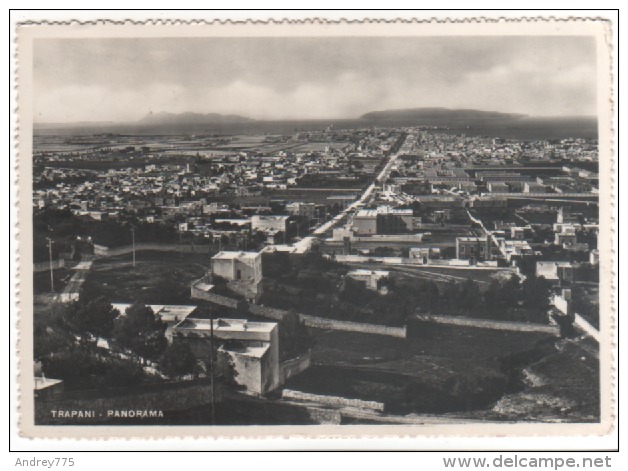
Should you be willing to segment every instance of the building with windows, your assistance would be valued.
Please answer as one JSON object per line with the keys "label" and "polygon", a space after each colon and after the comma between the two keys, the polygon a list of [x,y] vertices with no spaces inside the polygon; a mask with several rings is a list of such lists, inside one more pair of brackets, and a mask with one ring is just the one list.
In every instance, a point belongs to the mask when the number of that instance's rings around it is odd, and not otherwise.
{"label": "building with windows", "polygon": [[577,242],[576,227],[569,225],[560,225],[560,231],[555,234],[554,244],[565,247],[575,245]]}
{"label": "building with windows", "polygon": [[[178,323],[184,319],[194,311],[198,307],[194,305],[163,305],[152,304],[147,306],[154,312],[156,318],[169,325]],[[125,315],[127,309],[132,305],[129,303],[112,303],[112,307],[120,312],[120,315]]]}
{"label": "building with windows", "polygon": [[537,261],[536,266],[536,275],[539,277],[543,276],[546,279],[550,280],[573,281],[573,265],[567,261]]}
{"label": "building with windows", "polygon": [[276,231],[280,231],[285,233],[287,229],[289,216],[281,215],[253,215],[251,218],[251,226],[253,230],[265,231],[269,230]]}
{"label": "building with windows", "polygon": [[413,226],[413,211],[410,209],[398,209],[387,206],[381,206],[376,209],[364,209],[357,211],[353,219],[353,230],[358,235],[392,234],[403,233],[412,230]]}
{"label": "building with windows", "polygon": [[491,260],[492,258],[491,247],[489,238],[485,236],[480,237],[456,237],[456,258],[463,260],[480,261]]}
{"label": "building with windows", "polygon": [[185,342],[198,360],[205,362],[209,361],[212,341],[217,352],[217,371],[244,388],[244,392],[253,395],[264,395],[280,386],[279,347],[278,324],[274,322],[254,322],[243,319],[200,319],[187,317],[168,332],[168,340],[173,343],[178,342]]}
{"label": "building with windows", "polygon": [[353,218],[353,222],[352,227],[353,231],[358,235],[372,235],[377,234],[377,211],[374,209],[365,209],[357,211]]}
{"label": "building with windows", "polygon": [[380,290],[381,286],[381,281],[388,278],[390,274],[390,271],[376,270],[356,269],[348,272],[346,276],[350,278],[354,279],[358,281],[364,282],[367,288],[368,289],[376,291]]}
{"label": "building with windows", "polygon": [[441,259],[441,252],[440,248],[436,247],[415,247],[409,249],[409,258],[413,261],[420,263],[418,264],[426,265],[430,263],[430,260],[437,259]]}
{"label": "building with windows", "polygon": [[543,185],[539,183],[531,181],[529,182],[524,183],[523,190],[524,193],[543,193],[547,192],[547,188]]}
{"label": "building with windows", "polygon": [[240,197],[244,197],[259,196],[262,194],[262,189],[256,186],[241,186],[237,188],[236,189],[236,196]]}
{"label": "building with windows", "polygon": [[259,283],[262,278],[262,259],[261,252],[221,251],[211,258],[211,269],[212,275],[216,275],[231,281],[248,281],[252,283]]}
{"label": "building with windows", "polygon": [[297,202],[293,202],[286,205],[286,210],[290,215],[297,216],[306,217],[311,219],[314,218],[316,207],[314,203]]}
{"label": "building with windows", "polygon": [[488,190],[492,193],[508,193],[510,190],[507,184],[503,182],[499,181],[491,181],[486,184]]}

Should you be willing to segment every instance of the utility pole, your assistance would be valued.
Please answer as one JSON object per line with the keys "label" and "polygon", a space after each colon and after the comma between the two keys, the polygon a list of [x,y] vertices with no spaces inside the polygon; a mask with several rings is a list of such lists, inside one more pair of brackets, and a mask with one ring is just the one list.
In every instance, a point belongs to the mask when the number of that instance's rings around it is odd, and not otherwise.
{"label": "utility pole", "polygon": [[49,237],[46,239],[48,240],[49,256],[50,276],[51,292],[55,293],[54,292],[54,281],[53,268],[52,249],[53,240]]}
{"label": "utility pole", "polygon": [[214,374],[214,314],[213,309],[210,313],[210,377],[211,399],[211,424],[215,426],[215,397]]}
{"label": "utility pole", "polygon": [[131,228],[132,236],[132,252],[133,260],[132,264],[134,268],[136,265],[135,243],[135,227],[133,227]]}

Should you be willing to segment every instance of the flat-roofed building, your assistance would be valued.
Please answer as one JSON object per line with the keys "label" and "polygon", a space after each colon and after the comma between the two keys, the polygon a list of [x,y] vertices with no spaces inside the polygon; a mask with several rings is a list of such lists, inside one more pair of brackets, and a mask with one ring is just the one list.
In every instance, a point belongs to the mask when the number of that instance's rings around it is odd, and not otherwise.
{"label": "flat-roofed building", "polygon": [[555,238],[554,245],[564,246],[563,247],[576,245],[577,241],[577,237],[575,233],[561,232],[555,234]]}
{"label": "flat-roofed building", "polygon": [[348,277],[365,283],[366,287],[371,290],[375,290],[376,291],[380,289],[380,284],[381,280],[389,277],[390,273],[389,271],[377,270],[357,269],[348,272],[346,276]]}
{"label": "flat-roofed building", "polygon": [[557,217],[556,222],[560,224],[577,224],[581,215],[580,213],[572,213],[571,208],[569,207],[560,207],[557,212]]}
{"label": "flat-roofed building", "polygon": [[315,213],[316,209],[315,203],[293,202],[286,205],[286,211],[291,215],[305,217],[310,218],[314,218]]}
{"label": "flat-roofed building", "polygon": [[378,234],[385,234],[403,232],[413,229],[413,209],[400,209],[387,206],[381,206],[377,208],[378,217],[377,226]]}
{"label": "flat-roofed building", "polygon": [[511,239],[518,240],[524,240],[532,236],[532,230],[531,226],[513,226],[509,228],[510,230],[510,235]]}
{"label": "flat-roofed building", "polygon": [[507,199],[503,197],[488,196],[486,197],[472,197],[468,203],[469,207],[476,208],[502,208],[507,207]]}
{"label": "flat-roofed building", "polygon": [[567,261],[537,261],[536,266],[536,274],[538,277],[542,276],[546,279],[553,280],[573,281],[573,265]]}
{"label": "flat-roofed building", "polygon": [[262,259],[261,252],[225,251],[221,251],[211,258],[211,269],[212,275],[216,275],[224,278],[230,281],[247,281],[255,284],[260,282],[262,278]]}
{"label": "flat-roofed building", "polygon": [[437,210],[433,211],[430,217],[431,221],[435,223],[444,223],[452,220],[453,214],[451,209],[447,208],[448,209]]}
{"label": "flat-roofed building", "polygon": [[547,192],[547,188],[543,185],[536,182],[531,181],[529,182],[524,183],[523,190],[524,193],[545,193]]}
{"label": "flat-roofed building", "polygon": [[480,237],[456,237],[456,258],[461,260],[482,261],[492,259],[491,247],[489,238],[485,236]]}
{"label": "flat-roofed building", "polygon": [[377,210],[373,209],[364,209],[357,211],[353,218],[353,223],[352,227],[354,231],[357,235],[370,235],[377,234]]}
{"label": "flat-roofed building", "polygon": [[413,226],[413,211],[410,209],[399,209],[388,206],[381,206],[376,209],[363,209],[358,211],[353,218],[353,230],[358,235],[390,234],[401,233],[411,230]]}
{"label": "flat-roofed building", "polygon": [[[151,304],[146,307],[150,307],[156,317],[166,324],[174,324],[180,322],[193,312],[198,307],[194,305],[173,305]],[[127,303],[112,303],[112,307],[120,312],[120,315],[125,315],[127,309],[133,304]]]}
{"label": "flat-roofed building", "polygon": [[563,247],[575,245],[577,241],[576,227],[570,224],[564,224],[556,223],[555,227],[561,231],[555,234],[554,244],[557,245],[563,246]]}
{"label": "flat-roofed building", "polygon": [[513,257],[519,257],[533,255],[534,252],[530,245],[528,241],[522,240],[507,240],[501,239],[499,242],[499,246],[502,253],[507,261],[511,261]]}
{"label": "flat-roofed building", "polygon": [[572,301],[572,294],[571,289],[562,289],[560,294],[554,294],[552,297],[552,303],[557,310],[564,316],[569,316],[573,314]]}
{"label": "flat-roofed building", "polygon": [[287,229],[288,222],[289,216],[283,215],[253,215],[251,218],[251,226],[253,230],[265,231],[268,230],[280,231],[285,233]]}
{"label": "flat-roofed building", "polygon": [[409,249],[409,258],[414,261],[418,261],[419,264],[425,265],[430,263],[430,260],[437,259],[441,259],[441,249],[437,247],[415,247]]}
{"label": "flat-roofed building", "polygon": [[192,318],[188,317],[169,331],[170,342],[186,342],[197,359],[206,362],[209,358],[212,332],[218,356],[218,371],[229,377],[237,384],[245,388],[245,392],[254,395],[264,395],[280,386],[278,323],[272,322],[254,322],[243,319],[233,319],[221,318],[212,320]]}
{"label": "flat-roofed building", "polygon": [[241,197],[260,196],[262,192],[262,188],[255,186],[243,186],[236,188],[236,196]]}
{"label": "flat-roofed building", "polygon": [[40,399],[52,399],[57,398],[63,395],[65,389],[63,380],[48,378],[42,375],[42,376],[34,376],[34,397]]}
{"label": "flat-roofed building", "polygon": [[492,181],[487,183],[487,189],[492,193],[507,193],[510,191],[508,186],[506,183],[499,181]]}

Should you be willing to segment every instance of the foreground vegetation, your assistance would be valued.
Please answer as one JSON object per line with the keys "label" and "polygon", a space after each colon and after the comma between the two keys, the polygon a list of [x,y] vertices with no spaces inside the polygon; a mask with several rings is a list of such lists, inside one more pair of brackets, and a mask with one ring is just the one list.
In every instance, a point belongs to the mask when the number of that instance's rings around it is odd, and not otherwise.
{"label": "foreground vegetation", "polygon": [[343,320],[398,326],[405,325],[408,317],[416,313],[462,316],[491,319],[540,323],[547,323],[550,304],[551,283],[544,279],[531,276],[522,282],[515,276],[504,282],[493,280],[488,288],[482,292],[475,281],[470,278],[463,282],[451,282],[441,288],[432,280],[403,280],[391,278],[383,282],[389,294],[367,289],[364,283],[345,277],[348,270],[346,266],[315,254],[307,254],[298,258],[279,253],[264,255],[263,266],[266,282],[261,302],[266,305],[283,309],[291,309],[312,315]]}

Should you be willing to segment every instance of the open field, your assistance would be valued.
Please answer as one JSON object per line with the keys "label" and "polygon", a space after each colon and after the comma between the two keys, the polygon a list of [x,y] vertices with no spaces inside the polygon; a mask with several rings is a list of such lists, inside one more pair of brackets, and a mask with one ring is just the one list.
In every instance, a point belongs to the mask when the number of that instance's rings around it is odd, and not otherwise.
{"label": "open field", "polygon": [[565,340],[558,343],[558,350],[526,368],[525,372],[526,386],[522,391],[507,395],[498,402],[486,417],[490,419],[568,421],[581,422],[598,421],[600,416],[599,373],[599,347],[594,340],[586,337],[581,339]]}
{"label": "open field", "polygon": [[300,143],[292,141],[284,142],[264,142],[269,136],[262,134],[253,134],[251,135],[236,135],[231,137],[230,142],[222,145],[214,146],[213,149],[222,151],[223,150],[254,151],[263,153],[278,152],[297,147]]}
{"label": "open field", "polygon": [[487,290],[493,280],[504,281],[510,278],[514,272],[502,269],[451,268],[401,265],[391,265],[379,263],[348,263],[354,269],[364,268],[362,269],[383,270],[390,271],[393,278],[397,278],[406,281],[420,280],[427,281],[434,281],[440,288],[452,281],[460,283],[470,279],[476,282],[481,291]]}
{"label": "open field", "polygon": [[347,147],[353,145],[348,142],[306,142],[308,143],[303,143],[296,147],[291,149],[294,152],[324,152],[326,148],[329,148],[330,150]]}
{"label": "open field", "polygon": [[302,391],[384,402],[390,413],[427,413],[481,410],[489,407],[506,393],[519,390],[524,387],[519,378],[520,366],[525,361],[531,362],[554,352],[555,338],[544,334],[500,332],[454,326],[437,327],[431,336],[415,340],[404,340],[366,334],[333,331],[313,330],[317,342],[313,350],[313,367],[300,375],[290,379],[286,387]]}
{"label": "open field", "polygon": [[[51,288],[50,283],[50,271],[41,271],[33,274],[33,289],[35,295],[40,294],[49,293]],[[66,268],[58,268],[53,271],[54,275],[54,284],[55,292],[61,292],[74,273],[74,271]]]}
{"label": "open field", "polygon": [[313,351],[313,367],[291,380],[286,387],[311,392],[385,402],[390,413],[451,413],[469,418],[493,420],[578,421],[595,421],[599,415],[599,395],[597,391],[599,381],[598,346],[592,339],[559,340],[546,334],[530,333],[500,332],[454,326],[434,326],[429,334],[414,340],[403,340],[367,334],[313,330],[317,342]]}
{"label": "open field", "polygon": [[324,205],[331,206],[337,203],[342,207],[342,200],[337,198],[335,199],[329,199],[329,197],[343,196],[347,198],[346,202],[351,202],[358,197],[350,198],[360,193],[360,189],[306,188],[290,188],[273,190],[267,189],[259,196],[240,196],[224,195],[210,198],[210,201],[239,204],[244,206],[251,205],[269,205],[272,200],[282,200],[286,202],[296,201],[303,202],[314,203],[318,205]]}
{"label": "open field", "polygon": [[210,263],[210,256],[203,254],[190,254],[139,252],[136,255],[136,267],[132,266],[131,255],[96,260],[87,276],[83,289],[89,297],[102,296],[113,302],[133,302],[140,297],[144,302],[167,303],[183,303],[189,301],[189,284],[194,280],[203,276],[209,267]]}
{"label": "open field", "polygon": [[263,153],[278,152],[284,150],[288,150],[299,153],[318,152],[324,152],[326,148],[335,149],[342,148],[353,144],[346,142],[310,142],[304,141],[296,142],[292,140],[281,142],[270,142],[264,141],[270,136],[264,135],[238,135],[232,137],[231,141],[227,144],[213,147],[218,150],[227,149],[232,149],[254,151],[258,151]]}
{"label": "open field", "polygon": [[514,272],[501,269],[484,269],[462,268],[462,269],[438,267],[394,267],[394,271],[398,272],[401,276],[413,277],[411,276],[427,279],[431,279],[437,282],[447,282],[451,281],[462,282],[471,279],[479,284],[480,289],[487,288],[493,280],[502,281],[511,277]]}

